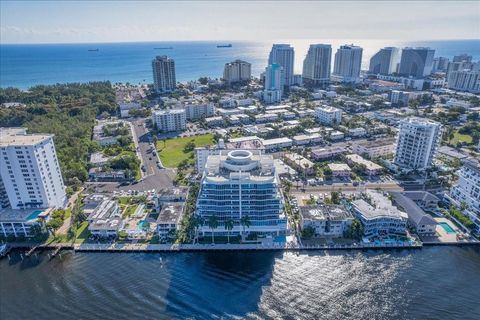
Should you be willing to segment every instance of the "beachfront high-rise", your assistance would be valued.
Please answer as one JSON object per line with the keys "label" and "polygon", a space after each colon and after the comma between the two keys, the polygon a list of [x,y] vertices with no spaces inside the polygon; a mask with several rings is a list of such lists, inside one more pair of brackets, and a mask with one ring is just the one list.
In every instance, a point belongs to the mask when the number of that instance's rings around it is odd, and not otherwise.
{"label": "beachfront high-rise", "polygon": [[[196,214],[203,218],[204,224],[199,230],[204,236],[212,233],[225,235],[227,231],[224,226],[226,220],[232,220],[234,225],[230,234],[239,234],[244,230],[249,233],[278,235],[285,234],[287,227],[287,220],[283,212],[283,200],[279,185],[279,181],[272,156],[263,154],[260,150],[240,150],[222,150],[216,155],[210,155],[207,159],[201,182],[200,190],[196,205]],[[218,228],[212,229],[209,225],[209,220],[217,220]],[[250,220],[250,226],[245,226],[244,220]]]}
{"label": "beachfront high-rise", "polygon": [[175,63],[173,59],[166,56],[158,56],[152,60],[152,68],[153,72],[154,88],[156,92],[162,93],[174,91],[176,87],[176,82]]}
{"label": "beachfront high-rise", "polygon": [[325,44],[312,44],[309,48],[308,52],[304,60],[303,65],[303,70],[302,75],[304,84],[308,86],[323,86],[328,85],[330,81],[331,65],[331,58],[332,52],[331,45]]}
{"label": "beachfront high-rise", "polygon": [[400,61],[400,50],[395,47],[386,47],[381,49],[370,59],[369,73],[373,74],[377,74],[388,75],[397,72],[397,66]]}
{"label": "beachfront high-rise", "polygon": [[360,81],[360,75],[362,55],[363,49],[360,47],[352,45],[342,45],[337,51],[335,55],[333,77],[336,81],[347,83],[355,83]]}
{"label": "beachfront high-rise", "polygon": [[263,99],[265,103],[273,103],[280,102],[283,94],[284,83],[283,82],[283,75],[284,71],[282,67],[278,64],[273,64],[268,66],[265,70],[265,82],[264,86]]}
{"label": "beachfront high-rise", "polygon": [[433,162],[441,136],[441,124],[426,118],[411,117],[401,121],[400,123],[394,162],[402,169],[413,170],[423,170],[432,166]]}
{"label": "beachfront high-rise", "polygon": [[293,85],[294,81],[294,48],[287,44],[274,44],[270,52],[268,61],[268,65],[276,64],[280,65],[283,69],[283,85],[288,86]]}
{"label": "beachfront high-rise", "polygon": [[401,56],[400,64],[398,73],[402,76],[417,78],[422,78],[427,76],[431,74],[433,66],[433,62],[435,51],[434,49],[423,47],[414,48],[406,47],[408,48],[403,48]]}
{"label": "beachfront high-rise", "polygon": [[25,128],[0,128],[0,149],[1,153],[0,178],[0,198],[2,202],[2,207],[16,209],[41,208],[55,207],[62,208],[66,205],[67,198],[65,188],[58,161],[53,140],[53,135],[45,134],[27,134]]}
{"label": "beachfront high-rise", "polygon": [[251,80],[251,64],[245,61],[240,60],[236,60],[225,64],[223,76],[223,80],[229,84],[247,81]]}

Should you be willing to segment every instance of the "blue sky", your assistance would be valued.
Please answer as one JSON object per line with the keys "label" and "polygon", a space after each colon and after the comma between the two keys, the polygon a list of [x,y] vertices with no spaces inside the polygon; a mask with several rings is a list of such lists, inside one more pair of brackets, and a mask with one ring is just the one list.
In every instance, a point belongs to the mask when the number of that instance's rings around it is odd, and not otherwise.
{"label": "blue sky", "polygon": [[480,38],[480,1],[413,1],[409,2],[385,1],[344,1],[330,2],[326,1],[308,2],[294,1],[290,2],[258,1],[233,2],[207,1],[181,2],[129,1],[65,2],[57,1],[0,1],[0,43],[43,43],[189,40],[261,40],[327,38],[391,39],[398,40],[473,39]]}

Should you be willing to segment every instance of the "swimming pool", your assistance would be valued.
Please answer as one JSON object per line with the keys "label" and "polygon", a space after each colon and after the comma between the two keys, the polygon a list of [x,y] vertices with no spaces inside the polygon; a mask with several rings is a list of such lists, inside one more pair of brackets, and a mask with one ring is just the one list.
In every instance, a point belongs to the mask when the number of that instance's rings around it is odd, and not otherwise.
{"label": "swimming pool", "polygon": [[448,233],[446,234],[455,234],[456,232],[448,223],[444,222],[440,222],[441,227]]}
{"label": "swimming pool", "polygon": [[149,229],[149,224],[148,222],[144,220],[140,220],[137,224],[138,231],[139,230],[147,231],[148,227]]}
{"label": "swimming pool", "polygon": [[27,220],[32,220],[37,218],[43,211],[44,210],[36,210],[30,214],[26,219]]}

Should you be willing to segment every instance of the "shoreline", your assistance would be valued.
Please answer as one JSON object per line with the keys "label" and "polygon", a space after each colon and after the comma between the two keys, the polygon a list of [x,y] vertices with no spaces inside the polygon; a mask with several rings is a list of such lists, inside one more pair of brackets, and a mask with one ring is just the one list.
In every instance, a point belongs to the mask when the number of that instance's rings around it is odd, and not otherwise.
{"label": "shoreline", "polygon": [[234,251],[288,251],[292,252],[311,251],[340,251],[353,250],[357,251],[378,250],[390,250],[401,249],[418,250],[424,247],[443,246],[467,247],[474,246],[480,246],[480,241],[474,242],[426,242],[418,244],[400,245],[389,245],[383,244],[379,245],[373,244],[351,245],[343,245],[293,246],[276,245],[268,246],[257,245],[219,244],[194,245],[188,244],[179,245],[171,244],[119,244],[115,245],[107,244],[57,244],[36,246],[33,244],[9,244],[6,252],[3,257],[7,255],[10,251],[27,251],[25,256],[29,256],[37,251],[54,251],[54,254],[49,258],[54,258],[60,251],[86,252],[107,253],[132,253],[136,252],[143,253],[163,253],[170,252],[179,253],[183,252]]}

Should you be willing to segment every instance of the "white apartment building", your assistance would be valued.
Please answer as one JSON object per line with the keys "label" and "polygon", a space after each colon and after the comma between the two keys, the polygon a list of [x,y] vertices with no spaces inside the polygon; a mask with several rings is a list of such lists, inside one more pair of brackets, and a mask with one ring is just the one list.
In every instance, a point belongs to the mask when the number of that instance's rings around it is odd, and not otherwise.
{"label": "white apartment building", "polygon": [[387,197],[377,191],[367,190],[366,193],[365,198],[352,201],[352,209],[355,216],[360,220],[364,227],[364,234],[366,237],[405,234],[408,216],[405,212],[401,211],[396,207],[392,203]]}
{"label": "white apartment building", "polygon": [[458,172],[459,179],[450,191],[450,198],[459,208],[463,203],[468,207],[464,212],[475,224],[478,230],[480,230],[480,163],[474,159],[464,160],[462,168]]}
{"label": "white apartment building", "polygon": [[65,207],[67,199],[65,191],[65,187],[56,153],[53,139],[53,135],[43,134],[27,134],[25,128],[0,128],[0,149],[1,153],[0,178],[0,195],[3,207],[9,207],[13,209],[41,208],[54,207],[62,208]]}
{"label": "white apartment building", "polygon": [[[229,234],[236,235],[242,233],[244,229],[246,233],[266,234],[273,235],[285,234],[287,229],[287,220],[283,212],[283,199],[279,185],[279,181],[272,156],[264,155],[258,150],[225,150],[216,155],[209,156],[202,177],[201,186],[196,205],[196,214],[204,218],[205,224],[199,228],[200,233],[205,236],[212,233],[226,235],[227,231],[224,227],[225,221],[231,219],[235,225]],[[211,217],[217,218],[218,228],[210,228],[208,222]],[[242,217],[248,217],[251,226],[242,225]]]}
{"label": "white apartment building", "polygon": [[290,138],[284,137],[280,138],[276,138],[272,139],[262,140],[263,146],[264,146],[266,151],[281,150],[279,149],[287,148],[291,147],[293,145],[293,141]]}
{"label": "white apartment building", "polygon": [[283,69],[282,80],[282,85],[289,86],[293,85],[294,69],[294,48],[287,44],[274,44],[270,52],[268,61],[268,65],[277,64]]}
{"label": "white apartment building", "polygon": [[184,202],[174,202],[170,203],[164,203],[157,219],[157,227],[156,231],[160,239],[169,239],[174,238],[175,232],[180,226],[184,211]]}
{"label": "white apartment building", "polygon": [[471,92],[474,93],[480,93],[480,71],[462,70],[457,71],[453,71],[449,73],[448,77],[447,88],[454,90]]}
{"label": "white apartment building", "polygon": [[200,103],[186,104],[182,107],[185,109],[186,117],[187,120],[194,120],[209,117],[214,115],[216,110],[215,107],[214,103],[209,102],[211,103]]}
{"label": "white apartment building", "polygon": [[338,81],[346,83],[355,83],[360,81],[360,76],[361,64],[363,49],[360,47],[352,45],[342,45],[337,51],[335,55],[333,77]]}
{"label": "white apartment building", "polygon": [[317,107],[315,110],[315,116],[318,122],[319,122],[325,125],[332,125],[334,124],[339,125],[341,122],[342,114],[342,110],[339,109],[331,106],[327,106],[323,105],[325,106]]}
{"label": "white apartment building", "polygon": [[333,205],[331,206],[302,206],[299,208],[300,214],[300,223],[301,229],[312,228],[315,236],[343,237],[344,232],[348,230],[349,227],[354,219],[353,215],[342,207]]}
{"label": "white apartment building", "polygon": [[156,91],[161,93],[174,91],[176,88],[176,82],[175,63],[173,59],[166,56],[158,56],[152,60],[152,68],[153,72],[154,88]]}
{"label": "white apartment building", "polygon": [[330,80],[331,66],[331,58],[332,52],[331,45],[323,44],[312,44],[309,48],[308,52],[304,60],[303,65],[303,71],[302,73],[303,81],[306,85],[319,86],[323,86],[329,84]]}
{"label": "white apartment building", "polygon": [[398,135],[394,163],[403,169],[414,170],[421,170],[431,167],[440,141],[441,125],[433,120],[415,117],[411,117],[400,121],[399,127],[400,131]]}
{"label": "white apartment building", "polygon": [[104,200],[98,205],[88,217],[87,220],[89,223],[88,229],[92,235],[100,238],[115,237],[117,236],[118,232],[124,225],[119,208],[118,203],[114,200]]}
{"label": "white apartment building", "polygon": [[245,61],[240,60],[236,60],[225,64],[223,76],[223,80],[229,84],[246,81],[249,81],[251,78],[251,64]]}
{"label": "white apartment building", "polygon": [[186,114],[185,109],[171,109],[167,110],[163,110],[155,111],[152,114],[152,120],[155,125],[159,131],[166,132],[181,131],[186,129]]}

